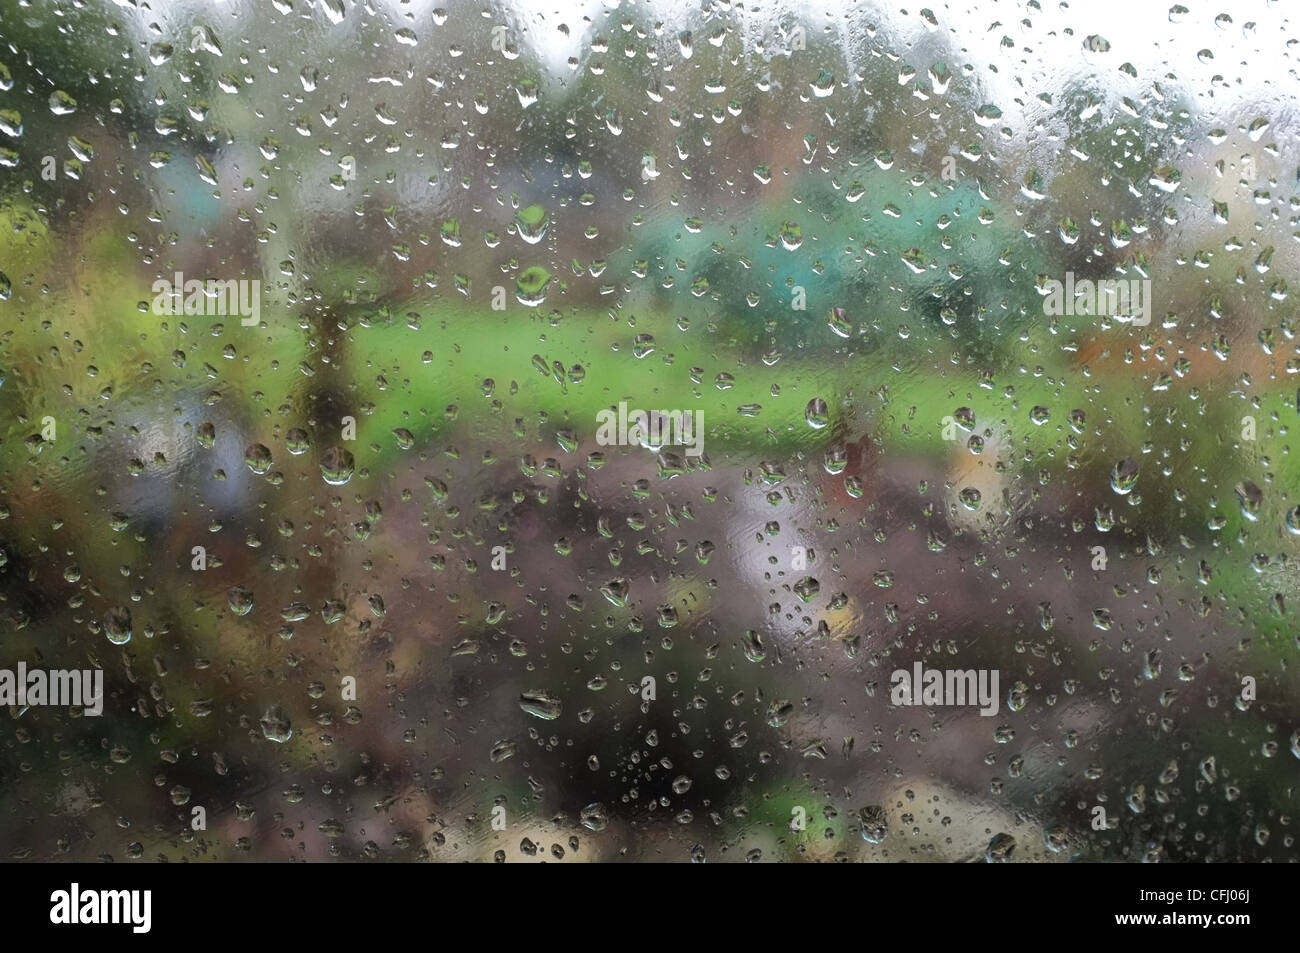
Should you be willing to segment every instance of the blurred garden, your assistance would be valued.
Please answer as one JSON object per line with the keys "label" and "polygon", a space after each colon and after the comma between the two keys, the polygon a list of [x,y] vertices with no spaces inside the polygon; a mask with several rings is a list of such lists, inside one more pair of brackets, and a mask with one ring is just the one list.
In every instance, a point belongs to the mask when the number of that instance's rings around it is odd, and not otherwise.
{"label": "blurred garden", "polygon": [[[1300,364],[1287,279],[1298,255],[1294,25],[1277,2],[1240,12],[1156,6],[1096,25],[1098,4],[985,3],[909,11],[881,4],[439,3],[392,0],[0,0],[0,664],[105,670],[104,715],[33,705],[0,718],[0,855],[12,860],[744,861],[1292,861],[1299,762],[1300,467],[1290,455]],[[890,704],[890,672],[914,665],[1000,672],[1000,711]],[[599,414],[618,405],[703,413],[703,452],[597,442]],[[1151,281],[1152,315],[1045,314],[1047,285],[1066,277]],[[153,284],[174,276],[258,284],[260,314],[155,313]]]}

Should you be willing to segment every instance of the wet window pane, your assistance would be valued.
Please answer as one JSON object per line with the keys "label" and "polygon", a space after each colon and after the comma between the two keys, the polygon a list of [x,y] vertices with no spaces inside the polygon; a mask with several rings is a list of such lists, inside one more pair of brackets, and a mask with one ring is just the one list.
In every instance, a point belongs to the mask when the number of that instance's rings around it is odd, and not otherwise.
{"label": "wet window pane", "polygon": [[1297,263],[1294,18],[1286,4],[970,3],[965,5],[495,2],[0,1],[0,703],[0,846],[11,860],[849,861],[1294,860],[1297,711],[1297,340],[1289,282]]}

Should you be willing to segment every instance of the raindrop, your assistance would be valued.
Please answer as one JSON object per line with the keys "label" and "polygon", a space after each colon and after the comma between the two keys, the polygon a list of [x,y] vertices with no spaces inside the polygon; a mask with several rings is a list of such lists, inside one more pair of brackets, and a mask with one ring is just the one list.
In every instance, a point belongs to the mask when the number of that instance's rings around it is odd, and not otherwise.
{"label": "raindrop", "polygon": [[544,720],[553,720],[558,719],[562,711],[562,704],[559,698],[545,691],[528,691],[521,693],[519,700],[519,707],[528,714]]}
{"label": "raindrop", "polygon": [[327,449],[322,455],[320,461],[320,467],[323,479],[328,484],[337,486],[347,484],[353,476],[355,465],[355,461],[352,453],[346,449],[334,446]]}
{"label": "raindrop", "polygon": [[1125,457],[1114,465],[1111,472],[1110,481],[1111,487],[1117,494],[1126,495],[1132,491],[1140,474],[1140,469],[1136,461],[1129,457]]}
{"label": "raindrop", "polygon": [[273,705],[267,708],[260,721],[263,736],[268,740],[278,743],[283,743],[289,740],[292,735],[292,730],[289,717],[285,714],[279,705]]}
{"label": "raindrop", "polygon": [[812,429],[824,429],[829,423],[829,412],[826,402],[820,398],[812,398],[805,409],[805,420]]}
{"label": "raindrop", "polygon": [[121,645],[129,642],[132,637],[132,616],[130,610],[124,607],[115,607],[108,610],[104,617],[103,628],[108,640],[115,645]]}

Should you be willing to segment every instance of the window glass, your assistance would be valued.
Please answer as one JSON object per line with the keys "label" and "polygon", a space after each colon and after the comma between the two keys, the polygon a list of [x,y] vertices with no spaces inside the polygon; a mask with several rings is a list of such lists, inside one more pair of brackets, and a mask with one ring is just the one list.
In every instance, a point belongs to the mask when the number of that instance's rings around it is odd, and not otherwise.
{"label": "window glass", "polygon": [[0,705],[0,831],[10,860],[846,861],[1295,860],[1298,466],[1291,455],[1300,359],[1288,279],[1297,265],[1294,11],[1285,3],[816,3],[298,0],[0,0]]}

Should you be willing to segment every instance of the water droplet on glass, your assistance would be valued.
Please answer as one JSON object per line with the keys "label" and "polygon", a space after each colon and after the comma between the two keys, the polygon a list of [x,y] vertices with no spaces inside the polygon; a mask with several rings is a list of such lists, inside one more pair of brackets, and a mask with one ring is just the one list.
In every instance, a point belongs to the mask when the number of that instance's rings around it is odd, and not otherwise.
{"label": "water droplet on glass", "polygon": [[562,703],[560,699],[552,694],[544,691],[528,691],[521,693],[519,700],[519,707],[525,712],[538,718],[546,720],[553,720],[558,719],[562,711]]}
{"label": "water droplet on glass", "polygon": [[343,485],[349,482],[353,475],[355,467],[355,461],[352,453],[346,449],[335,446],[327,449],[322,455],[320,462],[320,467],[323,479],[328,485]]}

